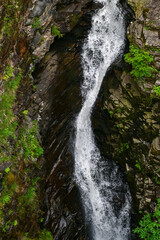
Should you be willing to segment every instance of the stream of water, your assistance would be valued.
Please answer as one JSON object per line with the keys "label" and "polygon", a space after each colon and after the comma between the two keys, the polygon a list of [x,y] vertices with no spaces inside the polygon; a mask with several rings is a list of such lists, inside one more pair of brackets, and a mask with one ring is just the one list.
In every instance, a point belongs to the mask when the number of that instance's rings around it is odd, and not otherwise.
{"label": "stream of water", "polygon": [[[77,184],[79,187],[85,211],[86,221],[89,223],[92,230],[92,239],[97,240],[126,240],[130,239],[130,203],[131,199],[127,184],[123,182],[121,174],[116,164],[103,159],[95,143],[91,123],[91,114],[104,77],[108,69],[111,65],[123,52],[125,40],[125,34],[124,15],[122,10],[118,4],[118,0],[97,0],[96,2],[102,3],[103,7],[95,13],[92,19],[92,26],[87,38],[83,46],[82,53],[82,63],[84,80],[82,84],[81,89],[83,100],[83,106],[76,120],[75,157],[75,176]],[[121,190],[123,187],[123,195]]]}

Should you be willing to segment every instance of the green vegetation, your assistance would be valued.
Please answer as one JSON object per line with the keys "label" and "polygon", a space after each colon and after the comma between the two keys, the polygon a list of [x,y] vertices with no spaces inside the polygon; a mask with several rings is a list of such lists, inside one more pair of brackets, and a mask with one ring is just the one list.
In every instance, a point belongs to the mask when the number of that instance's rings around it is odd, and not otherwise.
{"label": "green vegetation", "polygon": [[57,26],[52,26],[51,31],[52,35],[54,36],[58,36],[58,38],[62,38],[63,36],[60,32]]}
{"label": "green vegetation", "polygon": [[159,48],[155,48],[153,47],[149,49],[152,51],[159,52],[160,52],[160,49]]}
{"label": "green vegetation", "polygon": [[[48,231],[45,229],[39,234],[38,239],[39,240],[53,240],[52,234]],[[25,233],[25,240],[36,240],[37,238],[36,239],[34,238],[35,239],[28,237],[28,233]]]}
{"label": "green vegetation", "polygon": [[140,164],[138,160],[136,160],[136,162],[135,167],[139,169],[140,172],[142,169]]}
{"label": "green vegetation", "polygon": [[6,17],[4,17],[4,25],[3,30],[5,34],[7,34],[10,38],[11,34],[11,30],[14,22],[14,19]]}
{"label": "green vegetation", "polygon": [[53,240],[53,238],[50,232],[45,229],[44,229],[39,237],[39,240]]}
{"label": "green vegetation", "polygon": [[160,97],[160,86],[155,86],[154,84],[154,93],[158,96]]}
{"label": "green vegetation", "polygon": [[153,178],[156,183],[156,184],[160,185],[160,181],[158,177],[156,176],[154,177]]}
{"label": "green vegetation", "polygon": [[10,37],[13,33],[14,35],[14,26],[15,28],[20,19],[19,16],[20,11],[22,7],[21,5],[21,1],[19,0],[11,0],[13,1],[7,0],[9,1],[4,1],[3,5],[5,9],[5,15],[3,19],[3,25],[1,31],[1,35],[4,34],[8,35]]}
{"label": "green vegetation", "polygon": [[110,115],[111,119],[113,117],[114,113],[111,109],[110,111],[108,111]]}
{"label": "green vegetation", "polygon": [[129,150],[129,143],[122,143],[119,150],[119,154],[120,154],[127,150],[128,148]]}
{"label": "green vegetation", "polygon": [[[10,66],[7,66],[5,70],[5,73],[3,78],[4,82],[4,91],[2,95],[1,94],[0,105],[0,141],[2,146],[3,144],[3,148],[7,151],[9,146],[9,142],[7,140],[9,136],[12,136],[12,138],[15,138],[15,130],[17,126],[17,122],[15,121],[15,117],[12,110],[12,106],[14,102],[16,94],[16,91],[18,87],[22,76],[22,72],[20,70],[14,77],[14,71],[15,69]],[[0,151],[1,155],[0,160],[0,162],[6,159],[2,153],[1,149]]]}
{"label": "green vegetation", "polygon": [[125,54],[124,58],[126,62],[132,65],[132,71],[130,72],[132,76],[133,76],[135,80],[141,80],[146,77],[151,77],[153,72],[154,73],[158,71],[153,67],[151,65],[152,61],[153,63],[154,58],[150,55],[149,51],[147,51],[143,49],[141,49],[134,45],[131,45],[130,48],[130,52],[126,54]]}
{"label": "green vegetation", "polygon": [[147,26],[143,27],[147,30],[151,30],[152,28],[153,27]]}
{"label": "green vegetation", "polygon": [[[20,125],[19,123],[19,119],[14,115],[13,108],[16,96],[16,91],[18,88],[24,72],[20,69],[14,68],[9,65],[5,69],[3,77],[3,91],[0,98],[0,161],[3,167],[0,173],[2,177],[2,185],[3,189],[0,196],[0,235],[6,238],[9,236],[14,237],[14,236],[18,237],[17,233],[26,235],[24,231],[28,231],[28,239],[41,240],[45,239],[48,240],[53,240],[51,233],[45,229],[41,230],[39,225],[43,216],[43,212],[41,211],[40,200],[40,194],[39,183],[41,179],[39,173],[41,168],[41,164],[37,159],[43,154],[43,150],[39,144],[37,137],[38,125],[36,121],[32,121],[27,118],[28,110],[24,110],[21,115]],[[33,218],[37,225],[37,230],[30,232],[30,220]]]}
{"label": "green vegetation", "polygon": [[40,22],[40,18],[36,17],[35,16],[34,21],[32,24],[32,28],[37,29],[42,29],[41,23]]}
{"label": "green vegetation", "polygon": [[70,16],[71,20],[71,26],[72,28],[75,27],[78,22],[79,18],[80,18],[79,14],[74,14]]}
{"label": "green vegetation", "polygon": [[43,153],[43,149],[39,146],[39,143],[37,139],[37,132],[38,128],[37,123],[36,121],[33,121],[31,126],[28,126],[28,128],[23,127],[20,129],[18,139],[16,143],[16,146],[21,148],[23,150],[23,154],[21,151],[21,153],[23,156],[24,161],[27,160],[35,161],[34,160],[34,159],[39,157]]}
{"label": "green vegetation", "polygon": [[150,240],[159,240],[160,238],[160,199],[158,199],[157,209],[156,210],[153,214],[149,213],[143,216],[143,217],[139,224],[140,226],[136,228],[133,232],[138,234],[141,239]]}
{"label": "green vegetation", "polygon": [[[28,85],[32,87],[32,83],[30,83],[29,77],[30,71],[23,76],[24,72],[22,69],[24,61],[26,61],[26,65],[25,72],[32,60],[31,52],[25,56],[24,60],[18,62],[18,66],[13,67],[12,54],[13,50],[21,57],[19,52],[17,50],[18,46],[17,42],[25,40],[25,35],[21,30],[21,24],[23,24],[23,15],[28,6],[29,1],[19,0],[2,0],[2,13],[0,17],[0,31],[1,43],[0,48],[3,65],[1,71],[2,82],[0,94],[0,166],[1,164],[0,175],[1,190],[0,195],[0,235],[2,239],[14,239],[53,240],[51,233],[41,227],[43,226],[42,220],[44,216],[44,212],[41,210],[43,207],[41,192],[42,186],[42,171],[43,157],[39,158],[43,151],[37,138],[38,125],[36,121],[31,120],[28,115],[28,110],[24,110],[21,114],[15,103],[18,88],[19,88],[22,78],[26,80]],[[42,29],[39,18],[34,18],[33,28]],[[19,112],[16,116],[14,110]],[[25,50],[20,45],[20,50]],[[12,63],[10,66],[7,62]]]}

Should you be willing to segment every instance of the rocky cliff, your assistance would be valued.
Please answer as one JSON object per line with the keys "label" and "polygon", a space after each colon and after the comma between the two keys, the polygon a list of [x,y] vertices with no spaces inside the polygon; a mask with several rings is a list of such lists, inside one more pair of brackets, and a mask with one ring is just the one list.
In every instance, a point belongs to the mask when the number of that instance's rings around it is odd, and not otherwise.
{"label": "rocky cliff", "polygon": [[[13,237],[20,239],[52,239],[51,234],[44,228],[44,224],[54,233],[55,239],[80,239],[85,235],[83,219],[78,192],[72,179],[73,165],[73,159],[69,150],[70,121],[80,104],[80,96],[78,99],[79,84],[77,76],[81,74],[80,65],[80,54],[81,44],[90,26],[90,19],[92,11],[99,7],[98,5],[86,0],[87,1],[34,1],[30,2],[16,1],[14,3],[9,1],[3,3],[0,9],[2,22],[1,27],[1,37],[0,41],[1,53],[1,95],[2,116],[5,120],[3,125],[1,126],[4,143],[1,147],[1,192],[0,215],[2,239],[9,239]],[[42,150],[37,142],[36,135],[39,141],[42,141],[45,152],[46,162],[43,157],[38,159],[38,156],[42,154]],[[7,110],[5,110],[5,105],[9,98],[10,99],[16,99],[16,105],[10,100]],[[14,83],[17,85],[8,89],[7,83]],[[60,157],[64,151],[63,162],[59,165]],[[41,137],[37,130],[37,124],[39,121]],[[8,138],[9,135],[14,135],[14,138]],[[33,71],[35,79],[30,75]],[[7,134],[3,130],[5,125]],[[39,62],[36,66],[35,72],[34,65]],[[46,191],[47,197],[44,196]],[[28,207],[31,203],[32,207]]]}
{"label": "rocky cliff", "polygon": [[[103,94],[104,108],[102,104],[103,110],[110,114],[110,119],[106,122],[106,126],[109,125],[111,129],[110,131],[106,130],[107,136],[105,140],[107,146],[106,150],[108,155],[120,164],[126,173],[127,180],[129,184],[133,199],[134,210],[135,218],[133,217],[135,225],[140,216],[137,218],[138,211],[140,213],[148,211],[153,211],[157,200],[160,196],[159,178],[160,142],[159,131],[160,105],[158,89],[160,89],[159,73],[160,65],[160,37],[159,33],[160,21],[159,13],[160,9],[159,1],[130,1],[128,2],[135,12],[135,16],[128,28],[128,33],[129,44],[133,46],[141,51],[140,62],[144,61],[142,57],[145,51],[152,59],[151,66],[157,70],[148,76],[145,76],[141,78],[136,77],[132,72],[137,67],[134,65],[129,65],[123,62],[121,66],[117,67],[111,71],[109,79],[107,77],[104,85]],[[137,55],[132,53],[131,57],[138,57]],[[138,64],[139,59],[138,58],[134,60]],[[140,69],[141,74],[144,69]]]}
{"label": "rocky cliff", "polygon": [[[73,178],[74,161],[72,154],[73,150],[74,126],[75,117],[81,107],[80,84],[82,80],[81,57],[81,47],[90,27],[92,13],[101,6],[90,0],[39,0],[27,1],[19,0],[11,1],[2,1],[0,8],[1,18],[0,33],[1,97],[6,91],[5,79],[12,82],[20,72],[22,76],[19,85],[10,91],[16,100],[16,104],[12,104],[8,109],[13,109],[14,116],[8,116],[7,126],[11,125],[13,119],[17,119],[19,127],[13,128],[18,140],[18,144],[10,137],[1,147],[1,154],[5,156],[5,160],[0,163],[2,198],[4,190],[11,200],[7,202],[0,202],[0,215],[2,239],[10,239],[16,237],[20,239],[39,239],[40,235],[47,239],[47,235],[51,237],[46,231],[41,232],[45,225],[57,240],[89,239],[89,232],[84,223],[84,218],[79,193]],[[139,212],[152,211],[155,207],[156,201],[160,196],[160,187],[159,162],[160,148],[159,127],[160,107],[158,87],[160,86],[159,74],[160,62],[160,35],[159,31],[160,21],[159,14],[160,8],[158,0],[128,0],[129,6],[126,1],[120,1],[126,11],[126,26],[132,21],[128,28],[127,34],[130,41],[126,41],[126,54],[129,50],[129,45],[137,46],[141,54],[147,53],[153,59],[150,64],[152,68],[157,69],[149,77],[137,78],[132,74],[133,66],[122,60],[113,64],[106,76],[93,113],[92,120],[97,143],[106,159],[112,159],[119,164],[126,180],[129,184],[133,200],[132,220],[133,226],[137,225],[137,221],[141,216]],[[35,119],[39,125],[38,138],[44,149],[44,158],[30,155],[26,161],[24,147],[20,145],[21,125],[25,129],[33,129]],[[29,193],[37,193],[37,197],[33,198],[31,203],[36,202],[34,210],[25,203]],[[10,186],[12,182],[18,185],[11,195]],[[22,210],[24,216],[20,217],[17,206]],[[41,178],[39,183],[35,182],[36,177]],[[18,157],[14,152],[19,152]]]}

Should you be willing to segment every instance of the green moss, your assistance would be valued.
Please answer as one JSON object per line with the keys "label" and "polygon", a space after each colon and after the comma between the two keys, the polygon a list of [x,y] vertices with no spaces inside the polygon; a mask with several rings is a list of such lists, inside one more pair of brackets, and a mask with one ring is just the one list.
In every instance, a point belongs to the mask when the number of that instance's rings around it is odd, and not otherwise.
{"label": "green moss", "polygon": [[18,12],[19,13],[22,7],[21,5],[21,1],[19,0],[11,0],[13,1],[8,0],[4,2],[5,12],[5,14],[3,20],[3,26],[1,30],[1,35],[4,34],[8,35],[8,37],[11,37],[12,34],[14,34],[14,26],[16,26],[20,20],[19,16]]}
{"label": "green moss", "polygon": [[53,240],[52,234],[48,231],[46,229],[42,230],[39,234],[39,236],[33,239],[34,238],[29,237],[29,234],[27,233],[24,234],[25,238],[25,240]]}
{"label": "green moss", "polygon": [[[6,150],[8,147],[8,137],[11,136],[14,138],[15,138],[15,130],[17,126],[17,122],[15,121],[15,117],[12,110],[12,106],[15,99],[16,93],[16,91],[18,87],[22,76],[22,72],[20,70],[19,73],[14,76],[14,71],[15,69],[10,66],[7,66],[5,70],[5,73],[3,78],[4,80],[4,92],[1,97],[0,102],[0,141],[3,145],[3,146]],[[1,161],[7,157],[4,153],[2,156],[1,154],[0,161]]]}
{"label": "green moss", "polygon": [[153,27],[147,26],[143,27],[147,30],[151,30],[152,28]]}
{"label": "green moss", "polygon": [[19,120],[14,114],[12,109],[15,102],[16,93],[23,75],[21,68],[19,70],[8,65],[5,70],[3,78],[3,83],[4,91],[1,97],[0,102],[0,139],[1,143],[0,150],[0,161],[5,165],[9,163],[9,166],[4,169],[0,174],[3,175],[2,185],[4,186],[0,196],[0,234],[4,239],[8,239],[8,236],[14,237],[17,232],[23,233],[24,225],[29,232],[30,228],[29,224],[32,215],[37,226],[35,231],[30,233],[30,236],[36,239],[52,239],[50,233],[45,230],[40,230],[40,220],[43,216],[43,212],[41,211],[40,200],[40,192],[39,185],[40,177],[38,176],[41,165],[38,161],[39,156],[42,155],[43,151],[37,138],[38,125],[35,120],[28,122],[27,117],[28,111],[25,109],[21,115],[21,123],[19,126]]}
{"label": "green moss", "polygon": [[53,238],[50,232],[45,229],[41,232],[41,233],[39,237],[39,240],[53,240]]}
{"label": "green moss", "polygon": [[75,27],[78,22],[78,21],[80,17],[78,14],[73,14],[71,17],[71,26],[72,28]]}
{"label": "green moss", "polygon": [[152,0],[128,0],[128,2],[131,6],[135,12],[136,14],[136,16],[138,19],[143,12],[148,12],[149,10],[149,8],[146,8],[146,5]]}
{"label": "green moss", "polygon": [[39,157],[43,153],[43,149],[41,148],[37,139],[37,132],[38,128],[37,123],[38,122],[34,121],[32,122],[32,126],[28,126],[28,128],[21,128],[19,132],[18,141],[17,140],[16,145],[22,149],[23,151],[22,155],[24,160],[29,160],[34,161],[34,159]]}

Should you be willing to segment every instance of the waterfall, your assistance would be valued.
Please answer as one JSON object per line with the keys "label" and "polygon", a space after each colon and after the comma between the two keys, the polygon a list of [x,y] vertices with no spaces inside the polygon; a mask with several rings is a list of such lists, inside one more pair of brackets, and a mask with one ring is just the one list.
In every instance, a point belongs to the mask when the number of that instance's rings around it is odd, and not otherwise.
{"label": "waterfall", "polygon": [[[123,53],[125,37],[124,15],[121,8],[118,4],[118,0],[96,0],[104,6],[94,14],[92,18],[92,27],[83,46],[82,53],[82,63],[84,80],[82,84],[81,89],[83,100],[83,106],[76,120],[75,157],[75,178],[80,191],[85,212],[87,222],[90,223],[92,231],[92,239],[97,240],[126,240],[130,238],[130,219],[129,215],[130,207],[130,195],[127,184],[123,182],[122,177],[115,163],[105,160],[101,157],[100,152],[95,143],[91,123],[91,114],[104,77],[111,64]],[[119,189],[123,188],[124,192],[122,202],[118,200],[120,195],[122,194]]]}

